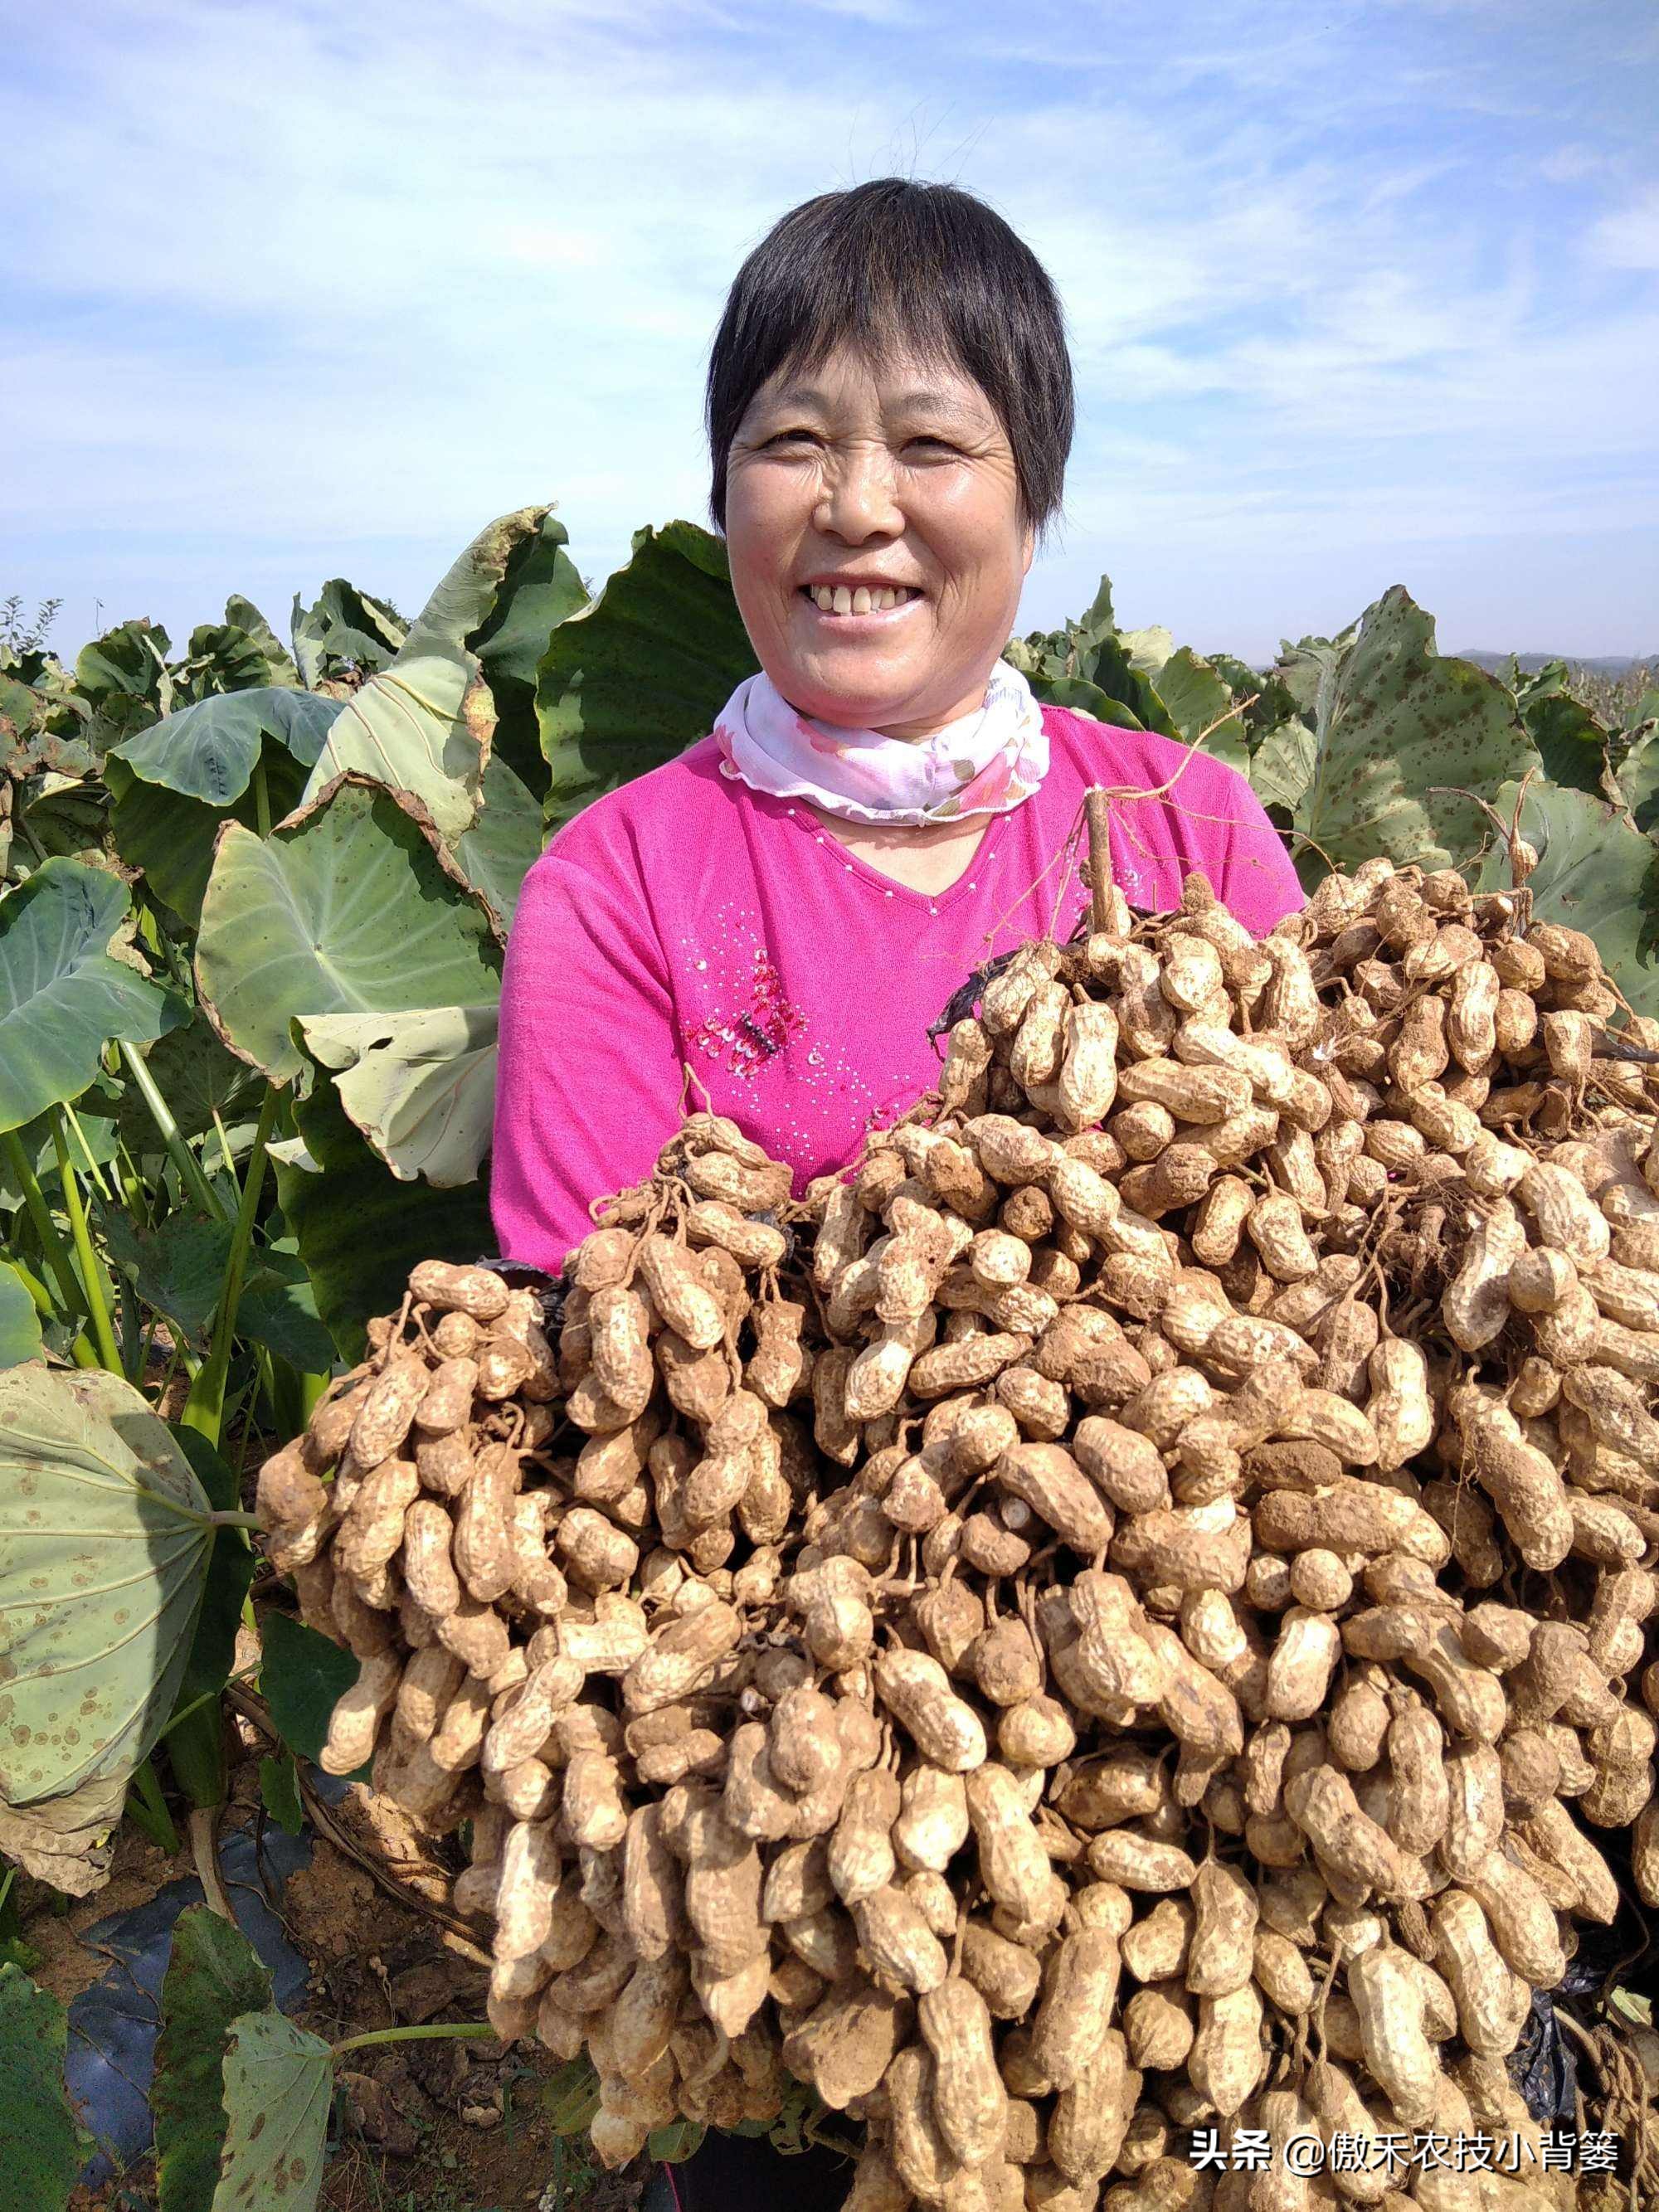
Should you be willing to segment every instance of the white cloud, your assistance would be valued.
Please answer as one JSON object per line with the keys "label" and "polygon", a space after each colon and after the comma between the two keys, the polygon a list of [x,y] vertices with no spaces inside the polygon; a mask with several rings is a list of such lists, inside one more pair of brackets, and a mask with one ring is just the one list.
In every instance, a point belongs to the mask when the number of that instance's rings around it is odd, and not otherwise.
{"label": "white cloud", "polygon": [[[1178,617],[1218,642],[1237,598],[1228,572],[1330,573],[1334,547],[1463,545],[1472,580],[1506,522],[1565,546],[1651,511],[1656,488],[1649,386],[1659,328],[1659,191],[1640,132],[1620,135],[1576,91],[1637,27],[1569,29],[1532,0],[1514,7],[1515,67],[1469,64],[1496,51],[1486,0],[1339,0],[1281,9],[1271,35],[1246,0],[1198,0],[1176,21],[1150,3],[963,15],[936,0],[826,0],[778,15],[749,0],[586,0],[548,12],[540,0],[374,0],[343,16],[318,0],[73,0],[17,37],[25,86],[0,154],[15,312],[0,339],[4,415],[27,429],[0,472],[14,586],[103,593],[104,576],[165,578],[176,629],[289,549],[307,589],[362,552],[362,582],[411,603],[490,514],[556,496],[588,573],[620,561],[639,522],[705,511],[699,408],[707,344],[735,266],[778,212],[806,195],[895,168],[956,179],[999,205],[1048,263],[1066,297],[1079,378],[1080,422],[1063,544],[1034,572],[1032,604],[1092,567],[1190,575]],[[1624,588],[1563,555],[1558,589],[1584,622],[1612,622]],[[1545,178],[1546,166],[1595,143],[1613,167]],[[1549,611],[1533,581],[1515,614],[1522,644]]]}

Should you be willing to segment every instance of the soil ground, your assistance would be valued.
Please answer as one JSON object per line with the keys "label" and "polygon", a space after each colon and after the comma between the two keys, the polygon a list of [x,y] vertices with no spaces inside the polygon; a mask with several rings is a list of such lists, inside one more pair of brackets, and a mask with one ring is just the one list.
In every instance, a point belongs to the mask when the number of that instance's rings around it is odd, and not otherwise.
{"label": "soil ground", "polygon": [[[435,2039],[368,2049],[343,2061],[322,2205],[338,2212],[633,2212],[647,2179],[644,2162],[611,2175],[590,2164],[583,2137],[562,2138],[549,2124],[547,2092],[559,2064],[532,2044],[507,2048],[493,2040]],[[310,1864],[266,1895],[309,1970],[305,2000],[293,2013],[299,2024],[331,2042],[385,2027],[483,2019],[486,1968],[427,1907],[443,1894],[441,1864],[392,1809],[356,1787],[331,1816],[344,1848],[315,1834]],[[109,1960],[79,1940],[85,1930],[191,1872],[189,1858],[169,1856],[128,1826],[120,1831],[110,1884],[60,1912],[50,1891],[29,1882],[21,1899],[24,1938],[38,1955],[33,1978],[66,2004],[104,1975]],[[146,2158],[109,2184],[74,2192],[71,2212],[154,2212],[153,2163]],[[240,1719],[234,1725],[241,1752],[223,1825],[226,1831],[262,1820],[257,1780],[258,1739]],[[351,1854],[353,1845],[404,1893],[397,1898]]]}

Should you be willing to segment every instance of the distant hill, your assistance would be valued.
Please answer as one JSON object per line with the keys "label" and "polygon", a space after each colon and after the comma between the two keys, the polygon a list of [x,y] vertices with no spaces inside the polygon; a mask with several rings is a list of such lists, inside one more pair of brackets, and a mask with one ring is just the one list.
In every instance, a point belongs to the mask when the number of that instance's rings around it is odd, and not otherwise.
{"label": "distant hill", "polygon": [[[1535,672],[1553,660],[1560,659],[1571,666],[1615,678],[1636,666],[1659,664],[1659,653],[1633,656],[1587,657],[1564,652],[1557,653],[1522,653],[1513,655],[1523,672]],[[1489,671],[1496,672],[1506,666],[1512,656],[1509,653],[1483,650],[1462,650],[1453,656],[1475,664]]]}

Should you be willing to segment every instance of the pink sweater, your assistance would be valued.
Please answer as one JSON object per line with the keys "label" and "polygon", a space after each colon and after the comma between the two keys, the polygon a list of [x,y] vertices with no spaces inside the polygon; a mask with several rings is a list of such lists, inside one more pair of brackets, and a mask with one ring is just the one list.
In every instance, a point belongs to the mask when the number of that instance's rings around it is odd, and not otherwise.
{"label": "pink sweater", "polygon": [[[796,1188],[854,1157],[868,1127],[894,1118],[937,1079],[938,1051],[924,1033],[972,969],[1036,933],[1070,934],[1087,902],[1082,884],[1057,863],[1090,784],[1160,786],[1179,768],[1186,749],[1158,736],[1106,727],[1083,714],[1046,708],[1052,765],[1040,791],[1013,811],[994,817],[962,878],[933,898],[895,884],[844,849],[804,804],[754,793],[721,776],[712,738],[592,805],[558,834],[526,875],[506,958],[491,1182],[493,1221],[505,1256],[552,1273],[590,1225],[589,1202],[646,1176],[688,1103],[723,1112],[795,1170]],[[1168,797],[1113,804],[1112,871],[1132,905],[1169,911],[1188,869],[1200,868],[1233,913],[1260,935],[1303,902],[1295,870],[1257,799],[1235,770],[1197,755]]]}

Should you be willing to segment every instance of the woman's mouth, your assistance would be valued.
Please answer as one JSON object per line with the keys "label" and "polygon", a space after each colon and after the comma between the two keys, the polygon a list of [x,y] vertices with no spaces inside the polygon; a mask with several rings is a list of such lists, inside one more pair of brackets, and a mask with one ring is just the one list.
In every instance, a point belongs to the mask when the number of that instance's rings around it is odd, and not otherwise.
{"label": "woman's mouth", "polygon": [[834,620],[899,613],[906,607],[920,600],[923,595],[910,586],[876,586],[818,584],[806,584],[799,587],[799,594],[817,613]]}

